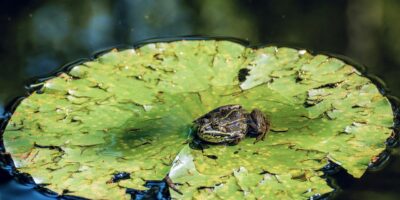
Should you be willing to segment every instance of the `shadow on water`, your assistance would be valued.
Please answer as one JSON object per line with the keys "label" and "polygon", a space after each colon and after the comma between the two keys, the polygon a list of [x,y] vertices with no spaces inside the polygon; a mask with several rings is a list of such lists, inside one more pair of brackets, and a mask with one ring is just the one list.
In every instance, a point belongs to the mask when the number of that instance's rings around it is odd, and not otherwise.
{"label": "shadow on water", "polygon": [[[251,45],[273,43],[331,52],[348,56],[368,65],[371,72],[384,78],[395,95],[400,96],[400,73],[399,44],[400,26],[397,22],[400,17],[400,2],[389,0],[371,2],[338,0],[334,2],[312,1],[292,1],[286,0],[273,3],[269,1],[216,1],[210,0],[194,1],[172,0],[167,3],[151,0],[145,2],[121,0],[117,1],[106,0],[95,2],[82,2],[77,5],[67,1],[45,2],[23,0],[16,2],[0,2],[0,33],[3,37],[0,43],[0,119],[7,119],[10,115],[3,106],[17,97],[27,94],[24,88],[27,80],[50,73],[62,64],[81,57],[89,57],[93,51],[118,44],[132,44],[149,38],[170,37],[185,35],[197,35],[232,36],[252,41]],[[387,151],[391,155],[383,170],[370,170],[360,179],[355,179],[335,166],[329,166],[325,169],[327,174],[335,174],[335,179],[328,178],[330,184],[340,186],[340,191],[336,192],[334,198],[341,199],[399,199],[400,193],[395,185],[400,185],[400,154],[397,148],[391,148]],[[31,199],[36,200],[59,199],[75,199],[71,196],[61,197],[33,183],[29,176],[17,173],[7,155],[0,155],[0,199],[14,200]],[[151,192],[147,193],[131,190],[127,191],[134,197],[148,199],[165,195],[166,187],[164,181],[150,181],[146,183]],[[393,140],[386,143],[395,147]],[[372,79],[380,85],[379,79]]]}

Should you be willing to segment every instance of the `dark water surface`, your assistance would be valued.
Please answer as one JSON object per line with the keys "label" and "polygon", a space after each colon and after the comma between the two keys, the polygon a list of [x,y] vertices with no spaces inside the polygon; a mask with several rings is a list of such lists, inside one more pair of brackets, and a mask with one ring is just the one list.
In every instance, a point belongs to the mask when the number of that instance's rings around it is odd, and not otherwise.
{"label": "dark water surface", "polygon": [[[248,40],[252,45],[271,44],[286,45],[347,56],[358,62],[366,65],[369,72],[382,78],[395,96],[400,96],[400,0],[382,0],[378,1],[360,0],[345,1],[295,0],[258,1],[254,0],[197,0],[193,1],[175,0],[133,0],[65,1],[9,1],[0,2],[0,117],[3,113],[4,106],[24,93],[24,85],[33,78],[46,75],[63,65],[80,58],[87,58],[94,52],[121,44],[132,44],[149,38],[168,37],[177,37],[187,35],[220,36],[236,37]],[[395,148],[391,159],[383,170],[366,173],[359,181],[344,177],[338,183],[343,189],[335,199],[400,199],[400,190],[397,189],[400,184],[400,152]],[[27,199],[40,200],[55,199],[42,195],[31,186],[18,183],[15,177],[8,176],[0,162],[0,200],[23,200]]]}

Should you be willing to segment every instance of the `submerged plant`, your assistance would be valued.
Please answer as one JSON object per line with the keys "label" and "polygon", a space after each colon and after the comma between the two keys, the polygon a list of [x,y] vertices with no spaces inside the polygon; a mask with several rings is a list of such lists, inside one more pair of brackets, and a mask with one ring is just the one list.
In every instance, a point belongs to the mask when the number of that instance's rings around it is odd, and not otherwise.
{"label": "submerged plant", "polygon": [[[330,161],[346,169],[348,173],[357,178],[362,176],[372,159],[385,149],[385,140],[392,134],[393,114],[390,103],[370,80],[364,77],[353,67],[338,59],[322,55],[312,55],[305,51],[288,48],[267,47],[253,49],[234,42],[219,40],[192,40],[184,41],[150,43],[139,48],[108,52],[93,60],[75,66],[68,71],[41,83],[39,89],[20,103],[8,124],[3,136],[5,148],[12,156],[18,170],[32,175],[36,183],[45,183],[47,188],[59,193],[67,191],[73,195],[97,199],[116,199],[129,198],[125,189],[147,190],[144,184],[146,180],[162,180],[167,174],[183,194],[171,190],[171,196],[178,199],[232,199],[236,198],[261,199],[305,199],[327,193],[333,190],[322,176],[321,169]],[[213,109],[227,104],[240,104],[247,110],[260,109],[270,121],[270,130],[264,141],[254,142],[254,138],[246,138],[236,145],[210,145],[203,149],[191,148],[193,134],[192,121]]]}

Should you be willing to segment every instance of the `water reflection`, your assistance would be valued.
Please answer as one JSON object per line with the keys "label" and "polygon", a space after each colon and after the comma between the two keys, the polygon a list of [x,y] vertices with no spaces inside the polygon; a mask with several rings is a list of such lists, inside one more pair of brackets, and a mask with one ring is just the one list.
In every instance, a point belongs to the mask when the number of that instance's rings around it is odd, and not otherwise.
{"label": "water reflection", "polygon": [[68,34],[72,28],[70,23],[71,17],[65,8],[54,5],[49,5],[41,8],[37,10],[31,14],[32,19],[31,23],[32,29],[32,38],[40,39],[40,44],[46,46],[52,47],[56,50],[62,50],[62,48],[68,40]]}
{"label": "water reflection", "polygon": [[62,65],[57,58],[53,53],[44,53],[42,54],[41,54],[29,57],[26,62],[26,67],[24,71],[24,74],[26,74],[31,77],[33,77],[43,75],[43,72],[50,72],[55,69],[54,66],[58,66]]}
{"label": "water reflection", "polygon": [[[183,0],[163,1],[153,1],[155,0],[147,1],[146,0],[134,1],[124,0],[117,3],[114,15],[116,15],[119,20],[117,24],[120,23],[118,27],[120,32],[126,32],[126,29],[130,30],[126,36],[129,42],[143,40],[152,37],[170,36],[190,34],[192,31],[192,25],[189,10],[185,9],[185,4]],[[121,9],[123,8],[130,8],[128,9]]]}
{"label": "water reflection", "polygon": [[0,199],[5,200],[25,200],[29,199],[36,200],[34,199],[47,200],[54,200],[55,198],[48,197],[40,193],[36,190],[35,191],[34,186],[30,185],[22,185],[15,181],[16,180],[11,180],[11,181],[5,184],[1,182],[0,183]]}
{"label": "water reflection", "polygon": [[2,103],[0,103],[0,119],[4,117],[4,107]]}

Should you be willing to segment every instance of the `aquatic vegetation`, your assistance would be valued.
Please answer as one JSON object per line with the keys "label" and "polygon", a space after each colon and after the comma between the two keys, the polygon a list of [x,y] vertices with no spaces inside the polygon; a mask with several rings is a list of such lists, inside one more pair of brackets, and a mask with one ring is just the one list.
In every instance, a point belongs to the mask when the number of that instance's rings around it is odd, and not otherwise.
{"label": "aquatic vegetation", "polygon": [[[240,198],[284,199],[288,198],[305,199],[332,191],[322,176],[321,169],[330,161],[339,165],[356,178],[361,177],[374,157],[385,149],[385,140],[392,134],[393,114],[390,103],[370,80],[364,77],[353,67],[338,59],[323,55],[311,55],[307,51],[281,47],[249,48],[237,43],[221,40],[191,40],[183,41],[150,43],[135,49],[113,50],[102,55],[93,60],[78,65],[52,79],[39,83],[40,89],[22,101],[14,113],[4,132],[4,144],[19,171],[31,174],[37,183],[46,183],[48,188],[59,193],[67,191],[71,194],[91,198],[131,198],[126,192],[126,188],[145,190],[145,180],[162,180],[168,173],[183,195],[171,190],[171,196],[179,199]],[[241,104],[246,110],[259,109],[270,119],[271,129],[265,140],[255,143],[253,138],[245,138],[235,146],[211,145],[201,150],[190,147],[193,132],[192,121],[212,109],[226,104]]]}

